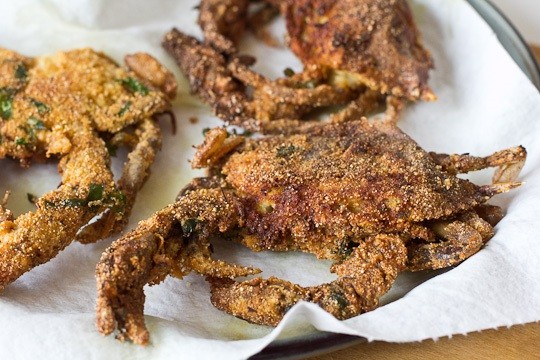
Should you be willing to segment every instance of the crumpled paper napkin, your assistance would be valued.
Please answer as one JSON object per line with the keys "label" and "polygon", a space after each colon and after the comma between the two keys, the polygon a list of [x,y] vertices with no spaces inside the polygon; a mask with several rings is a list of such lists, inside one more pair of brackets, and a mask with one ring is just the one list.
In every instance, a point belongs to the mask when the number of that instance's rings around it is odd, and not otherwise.
{"label": "crumpled paper napkin", "polygon": [[[145,348],[101,336],[94,328],[95,287],[94,270],[100,255],[113,239],[90,245],[72,244],[52,261],[35,269],[7,287],[0,297],[0,359],[145,358],[203,358],[240,359],[257,353],[274,339],[308,335],[315,329],[362,336],[370,340],[408,342],[540,320],[540,223],[538,219],[540,196],[540,95],[500,45],[492,31],[464,0],[413,0],[412,5],[427,47],[432,51],[436,65],[429,81],[439,98],[435,103],[421,103],[410,106],[398,124],[426,149],[441,152],[485,155],[500,149],[521,144],[527,148],[529,156],[521,177],[525,185],[493,200],[507,209],[507,215],[497,227],[497,234],[481,251],[453,270],[401,275],[390,293],[383,298],[384,307],[345,321],[338,321],[313,304],[301,303],[294,307],[276,329],[252,325],[216,310],[209,302],[209,287],[200,276],[191,275],[182,280],[170,278],[158,286],[147,288],[146,314],[152,344]],[[200,102],[189,95],[187,84],[172,60],[160,47],[163,34],[174,26],[198,36],[196,1],[160,0],[81,0],[73,1],[51,0],[2,0],[0,4],[0,45],[32,56],[87,46],[103,51],[119,61],[127,52],[146,51],[157,57],[178,75],[180,90],[174,109],[178,119],[178,134],[172,136],[170,124],[163,122],[165,138],[163,149],[153,167],[153,174],[138,198],[130,226],[172,201],[180,188],[198,173],[190,169],[188,160],[193,154],[192,145],[202,141],[202,128],[221,124]],[[307,286],[333,280],[328,261],[319,261],[309,254],[254,253],[232,244],[216,244],[218,256],[231,261],[262,268],[265,276],[276,275]],[[32,209],[25,193],[41,194],[55,187],[59,180],[54,164],[36,165],[26,171],[10,160],[1,160],[0,190],[13,189],[10,206],[18,214]],[[278,77],[286,66],[300,71],[302,64],[286,49],[268,49],[248,35],[242,49],[260,58],[255,68],[269,76]],[[478,183],[488,183],[490,174],[485,171],[469,176]],[[277,21],[272,29],[280,36],[284,33],[283,21]],[[197,117],[200,122],[191,125],[189,117]],[[114,165],[120,169],[121,155]]]}

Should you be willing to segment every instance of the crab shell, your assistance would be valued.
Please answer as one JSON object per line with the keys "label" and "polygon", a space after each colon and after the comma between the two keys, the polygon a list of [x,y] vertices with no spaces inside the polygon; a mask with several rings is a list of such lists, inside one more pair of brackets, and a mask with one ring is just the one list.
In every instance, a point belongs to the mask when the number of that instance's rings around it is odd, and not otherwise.
{"label": "crab shell", "polygon": [[[483,203],[493,195],[491,188],[479,186],[444,172],[425,151],[406,135],[395,127],[376,127],[366,120],[316,128],[308,133],[289,136],[276,136],[248,141],[234,153],[211,168],[210,173],[221,172],[241,202],[245,235],[243,242],[253,249],[289,250],[296,249],[312,252],[323,258],[340,258],[336,251],[351,241],[358,242],[363,238],[382,233],[401,234],[408,238],[434,236],[418,227],[427,221],[448,220]],[[200,159],[196,158],[194,164],[199,165]]]}

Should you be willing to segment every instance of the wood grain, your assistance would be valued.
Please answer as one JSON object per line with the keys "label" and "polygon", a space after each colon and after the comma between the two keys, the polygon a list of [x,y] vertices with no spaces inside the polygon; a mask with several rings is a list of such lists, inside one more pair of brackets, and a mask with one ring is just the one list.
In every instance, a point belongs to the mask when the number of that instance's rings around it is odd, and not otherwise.
{"label": "wood grain", "polygon": [[365,343],[325,355],[309,358],[313,360],[344,360],[359,359],[382,360],[405,360],[422,359],[437,360],[502,359],[515,360],[528,359],[540,359],[540,322],[531,324],[515,326],[509,329],[490,330],[464,335],[458,335],[451,338],[444,338],[437,341],[429,340],[423,342],[402,344],[379,342]]}
{"label": "wood grain", "polygon": [[[309,358],[313,360],[342,360],[359,359],[382,360],[402,360],[425,359],[441,360],[456,359],[510,359],[540,359],[540,322],[495,330],[486,330],[486,331],[440,339],[436,341],[429,340],[421,342],[400,344],[383,342],[363,343],[325,355]],[[531,45],[531,49],[540,63],[540,46]]]}

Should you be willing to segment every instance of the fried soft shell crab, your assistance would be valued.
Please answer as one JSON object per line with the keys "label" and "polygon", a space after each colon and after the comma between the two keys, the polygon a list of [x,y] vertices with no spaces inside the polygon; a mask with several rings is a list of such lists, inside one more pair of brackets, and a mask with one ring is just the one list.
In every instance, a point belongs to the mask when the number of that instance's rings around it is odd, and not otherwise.
{"label": "fried soft shell crab", "polygon": [[[513,182],[526,157],[525,148],[519,147],[504,150],[487,157],[427,153],[390,122],[375,122],[365,119],[337,124],[324,124],[289,135],[279,135],[253,139],[228,134],[224,129],[210,129],[191,164],[195,167],[208,167],[208,177],[194,179],[179,195],[175,203],[158,212],[107,249],[97,267],[98,298],[97,321],[99,331],[106,335],[118,328],[120,339],[129,339],[139,344],[146,344],[150,338],[144,323],[144,285],[160,283],[167,275],[181,277],[193,271],[206,276],[211,285],[212,303],[224,311],[257,324],[276,325],[290,308],[300,300],[314,302],[341,320],[375,308],[380,297],[389,290],[399,272],[442,268],[457,264],[477,252],[493,235],[493,227],[503,215],[500,208],[485,204],[489,198],[520,185]],[[335,262],[330,270],[339,276],[335,281],[317,286],[302,287],[274,277],[236,282],[233,278],[258,273],[257,269],[239,266],[212,259],[210,240],[236,241],[255,251],[304,251]],[[455,175],[488,167],[498,167],[492,185],[478,186]]]}
{"label": "fried soft shell crab", "polygon": [[269,0],[265,2],[280,10],[285,17],[290,47],[304,64],[304,71],[297,74],[286,68],[287,76],[273,81],[249,68],[255,59],[237,54],[236,45],[249,18],[248,11],[250,0],[203,0],[200,5],[199,23],[205,36],[202,42],[175,29],[165,35],[164,46],[175,59],[188,78],[193,92],[213,108],[216,115],[228,123],[253,131],[269,133],[283,133],[297,126],[301,118],[310,117],[314,110],[337,105],[346,105],[344,111],[334,115],[332,121],[337,122],[349,119],[357,119],[370,113],[386,102],[386,116],[394,120],[398,118],[407,101],[434,100],[435,96],[427,84],[429,70],[434,66],[429,52],[423,47],[409,7],[405,0],[338,0]]}
{"label": "fried soft shell crab", "polygon": [[[26,272],[54,257],[75,239],[84,242],[92,242],[118,232],[126,225],[136,194],[148,176],[150,167],[161,144],[161,132],[153,116],[170,110],[170,101],[176,94],[176,82],[172,75],[152,57],[143,53],[127,56],[125,60],[132,71],[124,70],[104,54],[88,49],[74,50],[35,58],[27,57],[6,49],[0,49],[0,157],[18,159],[23,167],[29,166],[32,161],[45,161],[51,158],[59,158],[58,169],[62,176],[60,185],[35,201],[36,210],[16,217],[6,207],[8,195],[0,205],[0,290]],[[110,151],[115,147],[124,145],[131,148],[120,179],[115,183],[110,167]],[[89,221],[98,215],[102,217],[88,226]]]}

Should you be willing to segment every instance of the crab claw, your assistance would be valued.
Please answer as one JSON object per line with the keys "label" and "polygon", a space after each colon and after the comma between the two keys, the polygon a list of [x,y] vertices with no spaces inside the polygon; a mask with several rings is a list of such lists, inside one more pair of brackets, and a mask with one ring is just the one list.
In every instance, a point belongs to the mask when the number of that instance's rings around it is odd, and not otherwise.
{"label": "crab claw", "polygon": [[340,277],[333,282],[311,287],[303,287],[275,277],[271,277],[267,279],[256,278],[241,282],[236,282],[230,279],[216,278],[207,278],[211,287],[211,301],[214,306],[233,315],[254,323],[276,326],[290,308],[299,301],[303,300],[316,303],[328,312],[340,319],[345,319],[357,314],[371,310],[377,307],[379,298],[390,289],[399,271],[404,269],[407,255],[407,251],[400,237],[392,235],[378,235],[363,240],[347,259],[340,263],[333,265],[331,270]]}
{"label": "crab claw", "polygon": [[[115,242],[106,250],[97,266],[96,275],[98,296],[96,314],[96,324],[99,332],[107,335],[118,329],[117,339],[130,340],[139,345],[146,345],[149,341],[149,334],[144,321],[144,286],[157,284],[170,275],[181,278],[192,271],[208,276],[215,276],[231,278],[256,274],[261,270],[248,267],[239,266],[210,258],[212,248],[203,235],[218,230],[212,227],[206,228],[204,224],[214,224],[225,231],[235,224],[234,215],[227,224],[219,223],[218,218],[227,221],[234,208],[226,202],[226,197],[221,189],[196,189],[185,193],[176,203],[161,210],[148,219],[139,223],[137,228]],[[215,211],[218,206],[222,210],[219,214]]]}
{"label": "crab claw", "polygon": [[97,327],[99,332],[106,335],[114,331],[116,327],[120,330],[119,340],[131,339],[135,344],[146,345],[149,340],[149,334],[144,323],[144,302],[145,298],[143,287],[148,283],[156,283],[163,279],[171,270],[172,262],[167,256],[167,249],[162,239],[170,229],[170,226],[159,227],[158,224],[168,223],[161,221],[168,218],[169,207],[146,221],[140,223],[138,228],[123,237],[106,250],[97,266],[96,272],[98,296],[97,307]]}

